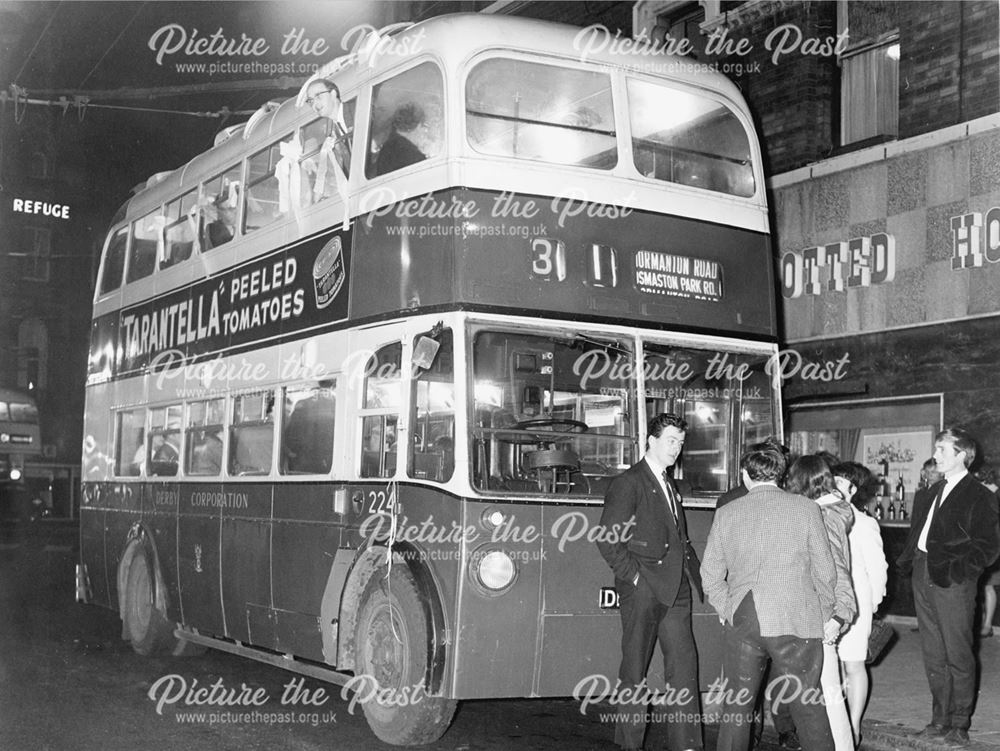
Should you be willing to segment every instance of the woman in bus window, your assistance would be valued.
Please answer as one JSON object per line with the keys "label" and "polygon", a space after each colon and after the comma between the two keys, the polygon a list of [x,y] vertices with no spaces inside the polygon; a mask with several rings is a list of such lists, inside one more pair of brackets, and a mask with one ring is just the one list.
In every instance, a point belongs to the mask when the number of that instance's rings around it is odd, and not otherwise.
{"label": "woman in bus window", "polygon": [[424,109],[418,104],[410,102],[402,105],[397,109],[392,119],[392,132],[382,144],[377,156],[377,175],[383,175],[426,159],[428,155],[420,148],[428,143],[428,126]]}

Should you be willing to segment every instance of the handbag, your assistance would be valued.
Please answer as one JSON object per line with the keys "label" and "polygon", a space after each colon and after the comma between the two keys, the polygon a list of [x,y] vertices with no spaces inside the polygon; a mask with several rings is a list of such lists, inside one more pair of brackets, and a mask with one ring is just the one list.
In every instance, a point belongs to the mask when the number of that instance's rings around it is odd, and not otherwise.
{"label": "handbag", "polygon": [[873,619],[868,641],[866,664],[871,664],[876,662],[885,651],[889,644],[895,636],[895,632],[892,626],[886,621],[882,619]]}

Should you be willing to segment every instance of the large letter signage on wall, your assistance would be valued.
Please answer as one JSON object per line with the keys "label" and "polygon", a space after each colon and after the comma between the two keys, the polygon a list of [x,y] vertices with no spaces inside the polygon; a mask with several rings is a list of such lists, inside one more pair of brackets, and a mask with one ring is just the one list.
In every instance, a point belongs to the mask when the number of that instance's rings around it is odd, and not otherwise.
{"label": "large letter signage on wall", "polygon": [[[967,268],[982,267],[984,258],[991,263],[1000,262],[1000,207],[993,207],[986,214],[984,224],[982,212],[975,212],[951,218],[952,244],[952,269],[957,270]],[[983,240],[983,230],[985,226],[985,244]]]}
{"label": "large letter signage on wall", "polygon": [[842,292],[849,288],[865,287],[892,281],[895,274],[895,241],[893,236],[885,233],[878,233],[868,237],[860,237],[849,240],[805,249],[799,252],[786,252],[781,260],[780,270],[783,296],[787,298],[796,298],[802,295],[821,295],[824,291]]}

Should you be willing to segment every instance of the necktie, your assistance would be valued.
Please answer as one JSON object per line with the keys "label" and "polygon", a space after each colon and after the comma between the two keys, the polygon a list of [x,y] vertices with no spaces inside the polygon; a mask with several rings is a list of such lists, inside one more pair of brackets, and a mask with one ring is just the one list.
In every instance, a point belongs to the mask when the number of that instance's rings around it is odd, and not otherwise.
{"label": "necktie", "polygon": [[346,132],[339,122],[334,122],[334,135],[335,139],[334,146],[334,153],[345,176],[349,175],[350,157],[350,143],[346,136]]}
{"label": "necktie", "polygon": [[942,503],[943,495],[946,483],[942,482],[936,493],[935,498],[931,505],[927,516],[917,542],[917,549],[926,552],[927,550],[927,539],[934,517]]}
{"label": "necktie", "polygon": [[669,476],[667,470],[664,470],[662,474],[663,481],[666,491],[668,506],[676,522],[678,516],[677,509],[677,505],[670,477]]}

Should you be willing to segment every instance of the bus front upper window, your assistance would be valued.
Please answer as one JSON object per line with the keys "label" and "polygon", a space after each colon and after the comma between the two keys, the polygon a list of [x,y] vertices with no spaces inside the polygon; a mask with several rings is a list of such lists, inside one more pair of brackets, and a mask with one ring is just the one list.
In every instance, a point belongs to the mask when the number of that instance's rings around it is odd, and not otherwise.
{"label": "bus front upper window", "polygon": [[703,96],[658,84],[631,79],[628,83],[629,110],[635,166],[642,175],[654,179],[742,197],[752,197],[755,192],[749,137],[741,121],[723,104]]}
{"label": "bus front upper window", "polygon": [[478,152],[492,155],[517,157],[556,163],[610,169],[618,162],[610,77],[603,73],[523,61],[497,58],[487,60],[477,65],[469,75],[466,92],[467,108],[467,135],[470,145]]}

